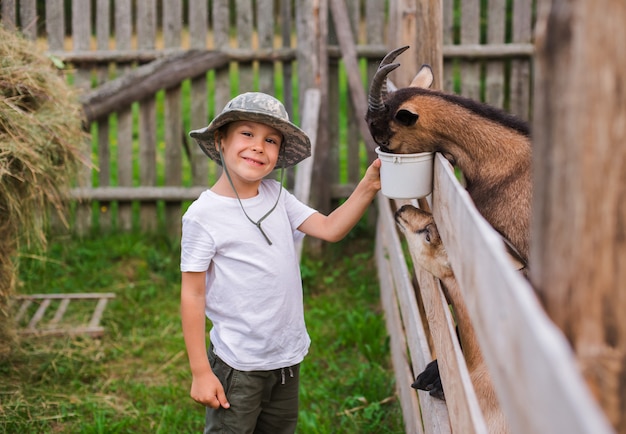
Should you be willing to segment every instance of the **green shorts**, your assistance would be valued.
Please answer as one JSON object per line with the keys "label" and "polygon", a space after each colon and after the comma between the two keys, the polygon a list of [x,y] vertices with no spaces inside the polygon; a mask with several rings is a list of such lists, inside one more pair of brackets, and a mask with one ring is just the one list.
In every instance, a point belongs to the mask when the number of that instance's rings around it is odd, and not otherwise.
{"label": "green shorts", "polygon": [[209,360],[213,371],[223,385],[230,406],[227,410],[223,408],[213,409],[207,406],[204,434],[222,433],[251,434],[293,434],[296,429],[298,413],[299,375],[299,365],[268,371],[240,371],[232,368],[215,355],[211,344],[208,352]]}

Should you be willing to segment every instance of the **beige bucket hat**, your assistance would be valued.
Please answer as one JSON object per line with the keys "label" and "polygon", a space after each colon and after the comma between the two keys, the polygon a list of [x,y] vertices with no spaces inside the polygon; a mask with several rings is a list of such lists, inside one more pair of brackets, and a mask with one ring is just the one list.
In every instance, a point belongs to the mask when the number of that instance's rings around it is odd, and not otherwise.
{"label": "beige bucket hat", "polygon": [[276,167],[290,167],[311,156],[311,143],[306,133],[289,120],[289,116],[283,104],[277,99],[267,94],[259,92],[249,92],[239,95],[228,102],[220,114],[214,118],[208,126],[204,128],[190,131],[190,136],[195,139],[205,154],[221,165],[220,155],[215,144],[215,133],[221,127],[233,121],[248,120],[265,124],[275,128],[283,134],[283,143]]}

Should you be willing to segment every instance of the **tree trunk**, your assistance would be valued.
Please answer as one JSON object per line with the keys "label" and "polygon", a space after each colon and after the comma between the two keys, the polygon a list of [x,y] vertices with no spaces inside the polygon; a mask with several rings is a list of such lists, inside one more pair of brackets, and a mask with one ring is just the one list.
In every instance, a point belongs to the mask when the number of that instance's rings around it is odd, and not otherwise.
{"label": "tree trunk", "polygon": [[534,191],[530,262],[531,280],[552,320],[561,328],[572,345],[591,390],[618,432],[626,433],[626,275],[626,78],[626,51],[622,48],[626,37],[626,3],[622,0],[554,0],[545,2],[539,12],[537,28],[537,60],[534,100]]}

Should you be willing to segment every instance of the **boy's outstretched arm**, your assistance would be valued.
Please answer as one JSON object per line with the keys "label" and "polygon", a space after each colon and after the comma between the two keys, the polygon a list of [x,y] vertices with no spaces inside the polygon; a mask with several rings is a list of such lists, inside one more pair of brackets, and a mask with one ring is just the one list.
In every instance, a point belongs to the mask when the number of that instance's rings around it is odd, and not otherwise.
{"label": "boy's outstretched arm", "polygon": [[223,386],[211,369],[207,355],[206,340],[205,295],[205,272],[183,272],[181,284],[181,314],[183,334],[192,374],[192,383],[190,395],[195,401],[212,408],[226,407],[230,406],[226,397]]}
{"label": "boy's outstretched arm", "polygon": [[346,201],[327,216],[320,213],[315,213],[302,223],[298,229],[308,235],[331,242],[336,242],[344,238],[349,232],[358,222],[373,200],[381,187],[380,178],[380,160],[377,158],[371,163],[363,177],[351,195]]}

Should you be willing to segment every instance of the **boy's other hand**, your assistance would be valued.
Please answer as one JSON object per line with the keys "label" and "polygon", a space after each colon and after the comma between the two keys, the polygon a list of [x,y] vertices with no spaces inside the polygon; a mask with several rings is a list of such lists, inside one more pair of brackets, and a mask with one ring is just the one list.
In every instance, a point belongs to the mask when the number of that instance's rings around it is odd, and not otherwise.
{"label": "boy's other hand", "polygon": [[201,404],[216,409],[220,407],[229,408],[230,406],[225,394],[223,386],[213,372],[209,372],[197,377],[193,377],[190,395],[192,399]]}

